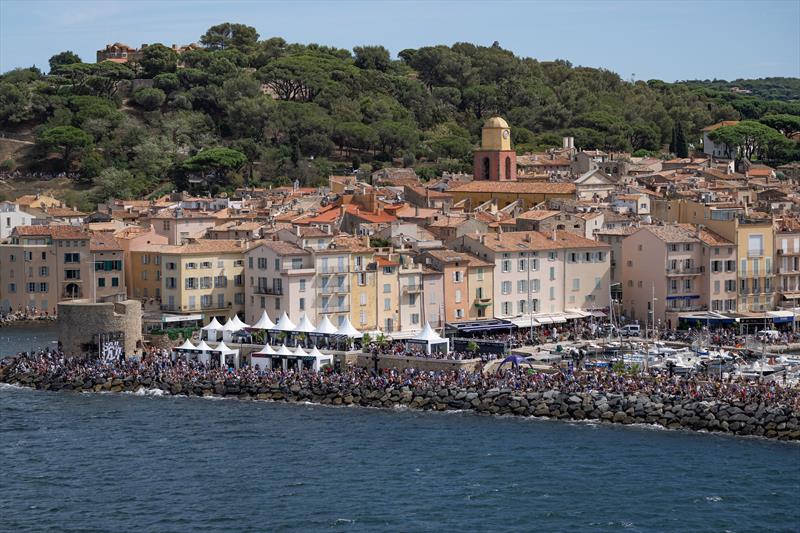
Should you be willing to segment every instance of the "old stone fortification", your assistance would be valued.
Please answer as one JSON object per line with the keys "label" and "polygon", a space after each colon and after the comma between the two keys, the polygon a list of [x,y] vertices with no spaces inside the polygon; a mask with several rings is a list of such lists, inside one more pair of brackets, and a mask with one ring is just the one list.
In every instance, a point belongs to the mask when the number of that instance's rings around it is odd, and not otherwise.
{"label": "old stone fortification", "polygon": [[94,335],[106,333],[122,332],[124,336],[124,349],[127,356],[133,355],[142,341],[142,310],[141,303],[137,300],[126,300],[122,302],[104,302],[92,303],[87,300],[77,300],[58,303],[58,333],[64,354],[72,356],[87,356],[86,346],[92,343]]}
{"label": "old stone fortification", "polygon": [[353,405],[384,408],[406,407],[412,409],[443,411],[454,410],[468,410],[486,414],[531,416],[570,420],[595,420],[607,423],[632,424],[653,424],[672,429],[704,430],[742,435],[752,435],[783,440],[800,440],[800,423],[797,412],[790,407],[755,403],[687,400],[658,395],[631,394],[627,395],[597,392],[570,394],[555,390],[521,393],[507,389],[480,390],[469,388],[444,387],[432,390],[419,390],[407,387],[367,388],[356,386],[321,385],[310,387],[263,384],[244,385],[234,381],[159,381],[148,378],[104,379],[69,382],[32,373],[13,373],[10,366],[0,366],[0,381],[44,390],[90,392],[108,391],[115,392],[160,389],[171,395],[235,397],[244,400],[267,400],[287,402],[310,402],[329,405]]}

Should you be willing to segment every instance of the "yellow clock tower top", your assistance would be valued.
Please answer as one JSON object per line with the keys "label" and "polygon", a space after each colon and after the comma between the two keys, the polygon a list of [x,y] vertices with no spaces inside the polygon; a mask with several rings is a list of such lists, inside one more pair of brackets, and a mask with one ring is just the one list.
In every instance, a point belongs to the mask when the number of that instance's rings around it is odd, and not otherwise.
{"label": "yellow clock tower top", "polygon": [[503,119],[499,117],[490,117],[484,124],[482,128],[482,135],[481,150],[500,151],[507,151],[511,150],[511,146],[510,129],[508,123]]}

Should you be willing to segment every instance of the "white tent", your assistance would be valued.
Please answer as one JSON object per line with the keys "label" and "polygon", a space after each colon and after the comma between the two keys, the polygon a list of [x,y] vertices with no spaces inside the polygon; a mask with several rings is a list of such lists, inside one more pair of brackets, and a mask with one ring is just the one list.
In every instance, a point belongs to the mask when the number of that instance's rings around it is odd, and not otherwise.
{"label": "white tent", "polygon": [[194,345],[189,341],[191,340],[186,339],[184,343],[176,348],[174,349],[179,350],[194,350],[196,349]]}
{"label": "white tent", "polygon": [[226,368],[226,355],[233,355],[234,363],[234,367],[238,368],[239,364],[238,360],[239,350],[230,348],[223,342],[219,343],[216,347],[211,350],[216,351],[221,353],[219,355],[220,359],[220,368]]}
{"label": "white tent", "polygon": [[237,331],[247,328],[251,327],[239,319],[238,314],[236,314],[231,318],[231,322],[238,328]]}
{"label": "white tent", "polygon": [[282,344],[278,349],[276,353],[276,355],[285,356],[289,356],[293,355],[291,351],[287,348],[285,344]]}
{"label": "white tent", "polygon": [[295,329],[296,332],[309,333],[315,332],[317,330],[314,326],[310,321],[305,313],[304,313],[299,323]]}
{"label": "white tent", "polygon": [[430,354],[433,346],[439,346],[444,345],[445,353],[449,353],[449,339],[443,338],[430,326],[429,322],[426,321],[424,329],[411,339],[408,341],[413,344],[425,344],[426,349],[426,353]]}
{"label": "white tent", "polygon": [[315,357],[314,368],[315,371],[320,371],[321,367],[327,364],[332,366],[333,362],[333,356],[329,354],[324,354],[318,350],[318,349],[315,345],[309,354],[309,356]]}
{"label": "white tent", "polygon": [[254,329],[269,330],[274,329],[275,325],[271,320],[267,314],[266,310],[263,310],[260,318],[255,324],[250,327]]}
{"label": "white tent", "polygon": [[206,335],[209,340],[215,341],[219,332],[223,330],[223,326],[217,321],[216,317],[212,317],[211,321],[205,326],[201,328],[201,332],[206,330]]}
{"label": "white tent", "polygon": [[346,315],[342,324],[336,332],[336,335],[346,336],[348,338],[361,338],[362,334],[353,327],[349,319]]}
{"label": "white tent", "polygon": [[322,319],[317,327],[314,332],[315,334],[324,335],[332,335],[337,333],[337,329],[330,321],[327,315],[323,315]]}
{"label": "white tent", "polygon": [[253,355],[272,355],[276,354],[276,352],[269,344],[265,344],[263,348],[258,351],[253,353]]}
{"label": "white tent", "polygon": [[195,348],[195,350],[198,354],[198,360],[201,362],[206,364],[210,362],[210,352],[212,349],[206,342],[205,340],[201,340],[201,341]]}
{"label": "white tent", "polygon": [[207,344],[205,340],[201,340],[201,341],[195,348],[195,350],[203,352],[207,352],[213,349]]}
{"label": "white tent", "polygon": [[283,312],[274,329],[281,331],[287,332],[291,332],[296,331],[296,326],[289,318],[285,311]]}
{"label": "white tent", "polygon": [[301,356],[305,356],[310,355],[300,346],[298,346],[295,350],[293,355],[303,357]]}

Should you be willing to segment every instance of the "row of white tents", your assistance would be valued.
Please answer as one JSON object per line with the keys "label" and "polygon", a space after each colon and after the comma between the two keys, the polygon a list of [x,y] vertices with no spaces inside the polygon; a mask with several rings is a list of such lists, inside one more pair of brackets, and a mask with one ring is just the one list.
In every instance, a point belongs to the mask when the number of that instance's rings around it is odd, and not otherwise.
{"label": "row of white tents", "polygon": [[214,317],[207,325],[201,328],[206,334],[208,340],[213,342],[219,337],[229,342],[233,333],[245,330],[255,331],[257,330],[290,333],[299,333],[326,336],[337,336],[349,339],[359,339],[364,335],[353,327],[347,316],[338,328],[332,324],[327,316],[323,316],[318,326],[314,326],[304,313],[297,325],[291,321],[286,312],[282,314],[277,323],[273,323],[264,309],[259,320],[251,326],[243,322],[235,315],[222,324]]}
{"label": "row of white tents", "polygon": [[183,344],[173,349],[173,355],[195,356],[199,361],[208,364],[213,356],[219,357],[220,367],[227,367],[226,360],[231,355],[233,367],[239,368],[239,350],[230,348],[222,341],[217,346],[212,348],[203,339],[195,346],[188,338]]}

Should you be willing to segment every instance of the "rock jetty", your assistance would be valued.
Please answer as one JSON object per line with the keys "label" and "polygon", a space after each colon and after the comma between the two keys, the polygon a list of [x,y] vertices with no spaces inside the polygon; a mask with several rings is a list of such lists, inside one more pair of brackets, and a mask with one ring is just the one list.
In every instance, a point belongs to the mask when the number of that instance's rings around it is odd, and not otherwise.
{"label": "rock jetty", "polygon": [[746,436],[750,435],[782,440],[800,440],[800,422],[797,411],[791,406],[752,401],[696,401],[659,394],[593,392],[567,393],[556,390],[518,392],[507,388],[462,387],[441,385],[432,388],[392,385],[381,387],[363,384],[354,385],[317,383],[312,385],[268,383],[247,384],[237,380],[162,380],[145,377],[64,379],[30,370],[21,371],[12,365],[0,366],[0,381],[41,390],[84,392],[135,392],[148,389],[158,389],[172,395],[233,397],[242,400],[262,400],[284,402],[309,402],[324,405],[394,408],[402,407],[420,410],[442,411],[465,410],[483,414],[540,417],[563,420],[593,420],[605,423],[630,424],[652,424],[671,429],[701,430]]}

